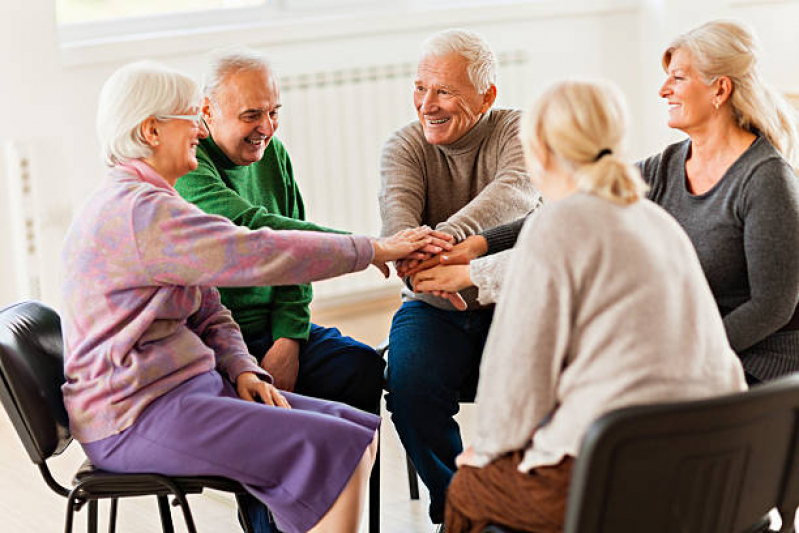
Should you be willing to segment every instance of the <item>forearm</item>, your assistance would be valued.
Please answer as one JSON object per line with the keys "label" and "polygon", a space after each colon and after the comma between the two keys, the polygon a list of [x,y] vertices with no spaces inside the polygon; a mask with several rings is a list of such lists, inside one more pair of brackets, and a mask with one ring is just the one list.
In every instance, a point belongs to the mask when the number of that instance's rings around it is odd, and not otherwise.
{"label": "forearm", "polygon": [[522,216],[535,207],[540,200],[537,192],[526,174],[515,172],[506,172],[487,186],[472,200],[445,221],[437,225],[435,229],[451,234],[459,241],[471,235],[477,234],[487,229],[502,225]]}

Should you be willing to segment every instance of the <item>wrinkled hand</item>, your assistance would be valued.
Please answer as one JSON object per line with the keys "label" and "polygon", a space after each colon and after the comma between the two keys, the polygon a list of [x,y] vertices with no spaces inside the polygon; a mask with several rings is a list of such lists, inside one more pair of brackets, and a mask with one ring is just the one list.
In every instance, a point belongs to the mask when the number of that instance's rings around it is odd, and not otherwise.
{"label": "wrinkled hand", "polygon": [[467,304],[457,292],[472,285],[468,264],[456,265],[440,265],[419,272],[411,278],[414,291],[428,293],[448,299],[456,309],[463,310],[467,309]]}
{"label": "wrinkled hand", "polygon": [[413,276],[419,271],[431,268],[439,264],[467,264],[472,260],[485,254],[488,250],[488,244],[485,238],[479,235],[471,235],[461,242],[453,246],[450,252],[441,251],[442,253],[419,262],[414,265],[409,265],[405,273],[406,276]]}
{"label": "wrinkled hand", "polygon": [[236,386],[239,397],[246,401],[256,401],[257,397],[266,405],[290,409],[290,405],[283,395],[272,385],[263,381],[253,372],[243,372],[236,378]]}
{"label": "wrinkled hand", "polygon": [[279,338],[274,343],[261,360],[260,366],[274,377],[274,386],[281,390],[293,392],[295,387],[299,369],[299,358],[300,344],[298,340],[287,338]]}
{"label": "wrinkled hand", "polygon": [[422,227],[403,230],[389,237],[376,239],[373,239],[374,255],[372,262],[383,274],[387,279],[389,272],[387,262],[406,258],[410,254],[434,242],[436,237],[431,236],[432,230],[428,227],[422,226]]}
{"label": "wrinkled hand", "polygon": [[466,466],[479,467],[475,460],[475,455],[473,447],[469,446],[460,453],[456,458],[455,462],[457,467],[460,468]]}
{"label": "wrinkled hand", "polygon": [[404,278],[408,276],[408,271],[414,268],[421,262],[437,256],[439,253],[451,251],[454,246],[454,237],[448,234],[435,230],[431,230],[430,235],[433,239],[431,243],[410,254],[405,258],[400,259],[395,262],[395,268],[399,277]]}

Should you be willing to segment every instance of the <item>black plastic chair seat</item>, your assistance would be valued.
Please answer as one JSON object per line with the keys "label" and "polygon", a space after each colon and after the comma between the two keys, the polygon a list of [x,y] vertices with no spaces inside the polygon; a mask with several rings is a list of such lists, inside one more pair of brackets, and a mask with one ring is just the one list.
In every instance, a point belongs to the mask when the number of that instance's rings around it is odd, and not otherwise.
{"label": "black plastic chair seat", "polygon": [[165,488],[163,481],[167,480],[175,484],[186,494],[199,494],[208,489],[224,492],[244,494],[246,490],[241,484],[230,479],[215,476],[169,477],[154,473],[116,473],[96,468],[90,461],[86,459],[73,477],[73,486],[82,485],[80,490],[93,498],[99,499],[120,496],[168,495],[172,492]]}

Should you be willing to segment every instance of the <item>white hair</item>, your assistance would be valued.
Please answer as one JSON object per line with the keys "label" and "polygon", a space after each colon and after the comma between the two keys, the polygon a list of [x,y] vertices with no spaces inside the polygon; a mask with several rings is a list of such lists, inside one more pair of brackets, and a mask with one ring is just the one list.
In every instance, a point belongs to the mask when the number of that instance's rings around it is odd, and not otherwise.
{"label": "white hair", "polygon": [[675,51],[682,49],[690,54],[694,66],[707,85],[722,77],[728,77],[732,81],[733,91],[729,101],[735,118],[740,127],[748,131],[759,130],[794,168],[799,168],[799,132],[797,128],[797,114],[787,101],[762,78],[758,64],[759,47],[755,34],[743,24],[735,21],[718,20],[709,22],[677,37],[664,52],[662,59],[663,69],[667,70]]}
{"label": "white hair", "polygon": [[203,95],[209,98],[218,97],[218,90],[225,80],[234,74],[243,71],[262,69],[274,75],[268,61],[260,54],[248,48],[239,47],[217,50],[211,53],[206,72],[203,79]]}
{"label": "white hair", "polygon": [[628,162],[621,157],[627,124],[627,113],[622,92],[615,86],[606,82],[568,81],[555,84],[546,91],[523,116],[520,135],[528,160],[534,159],[533,145],[550,151],[564,167],[572,171],[577,189],[620,204],[630,204],[640,199],[648,189],[638,171]]}
{"label": "white hair", "polygon": [[467,71],[470,81],[479,94],[485,94],[491,86],[496,84],[497,70],[497,58],[485,39],[477,33],[462,29],[449,29],[434,34],[423,43],[420,58],[429,56],[440,57],[454,53],[458,54],[468,61]]}
{"label": "white hair", "polygon": [[115,71],[104,84],[99,98],[96,127],[103,159],[110,167],[128,160],[144,158],[152,156],[152,150],[145,141],[141,128],[142,122],[151,116],[163,114],[181,114],[191,107],[198,105],[201,96],[198,84],[190,77],[178,71],[154,62],[145,61],[128,64]]}

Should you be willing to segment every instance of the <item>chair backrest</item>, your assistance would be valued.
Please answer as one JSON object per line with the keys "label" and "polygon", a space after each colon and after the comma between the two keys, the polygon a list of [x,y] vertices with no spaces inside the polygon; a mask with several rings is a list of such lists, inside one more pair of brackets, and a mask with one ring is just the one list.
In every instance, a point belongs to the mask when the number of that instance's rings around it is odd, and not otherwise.
{"label": "chair backrest", "polygon": [[40,303],[31,301],[13,305],[0,311],[0,399],[31,460],[39,466],[50,457],[63,451],[71,441],[68,419],[60,386],[64,383],[63,356],[63,343],[59,316],[55,311]]}
{"label": "chair backrest", "polygon": [[793,520],[792,503],[799,488],[797,476],[799,455],[799,374],[737,394],[697,401],[629,407],[606,414],[591,425],[585,437],[573,472],[567,510],[565,533],[586,533],[640,531],[651,533],[735,533],[749,530],[776,505]]}

